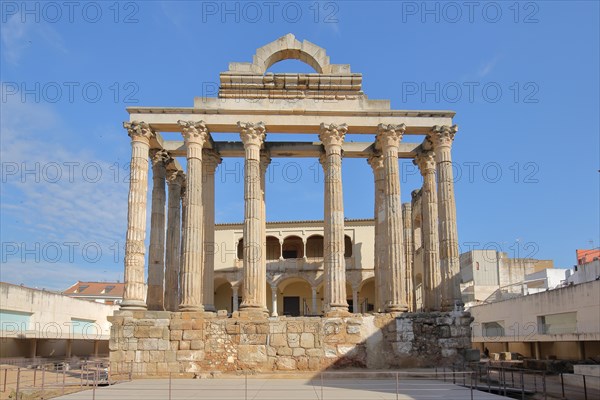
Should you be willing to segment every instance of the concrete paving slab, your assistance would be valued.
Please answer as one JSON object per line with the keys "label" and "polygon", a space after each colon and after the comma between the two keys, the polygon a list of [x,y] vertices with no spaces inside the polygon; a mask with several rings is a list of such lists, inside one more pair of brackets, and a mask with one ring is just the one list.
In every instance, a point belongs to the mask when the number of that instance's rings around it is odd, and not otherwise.
{"label": "concrete paving slab", "polygon": [[[432,380],[412,379],[402,380],[399,384],[399,396],[396,398],[396,382],[392,380],[342,379],[324,379],[322,387],[320,379],[256,379],[225,379],[173,379],[170,384],[171,394],[169,398],[169,379],[145,379],[122,383],[106,387],[96,388],[95,400],[141,399],[146,400],[162,400],[166,399],[179,400],[195,399],[242,400],[378,400],[431,400],[435,399],[454,400],[467,400],[471,398],[470,389],[448,383]],[[91,400],[95,396],[91,389],[61,397],[66,400]],[[473,390],[473,399],[478,400],[504,399],[504,397]]]}

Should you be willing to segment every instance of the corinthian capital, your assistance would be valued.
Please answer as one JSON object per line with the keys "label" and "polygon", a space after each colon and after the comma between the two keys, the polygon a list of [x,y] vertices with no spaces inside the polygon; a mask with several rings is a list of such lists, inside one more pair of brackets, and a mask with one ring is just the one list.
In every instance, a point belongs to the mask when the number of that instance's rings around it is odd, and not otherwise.
{"label": "corinthian capital", "polygon": [[398,147],[403,137],[406,128],[406,124],[379,124],[377,128],[376,143],[376,148],[383,150],[390,147]]}
{"label": "corinthian capital", "polygon": [[163,167],[170,162],[171,162],[172,158],[165,149],[154,149],[150,151],[150,155],[152,162],[153,166],[163,166]]}
{"label": "corinthian capital", "polygon": [[182,186],[184,181],[184,175],[182,171],[172,170],[167,173],[167,177],[166,178],[169,185]]}
{"label": "corinthian capital", "polygon": [[320,129],[320,133],[319,137],[326,149],[331,146],[341,146],[343,143],[346,134],[348,130],[347,124],[331,124],[327,125],[321,122]]}
{"label": "corinthian capital", "polygon": [[124,128],[127,129],[128,133],[132,140],[148,140],[155,136],[154,132],[150,128],[149,124],[143,122],[133,121],[131,122],[124,122],[123,125]]}
{"label": "corinthian capital", "polygon": [[185,121],[179,120],[178,123],[182,128],[182,135],[186,143],[197,143],[203,146],[206,141],[208,140],[209,134],[208,130],[204,121]]}
{"label": "corinthian capital", "polygon": [[441,146],[451,147],[451,146],[458,128],[457,125],[449,126],[445,125],[443,126],[434,126],[429,135],[429,138],[433,144],[435,150],[436,149]]}
{"label": "corinthian capital", "polygon": [[203,149],[203,163],[206,168],[206,173],[214,173],[217,167],[222,161],[222,159],[216,151],[211,149]]}
{"label": "corinthian capital", "polygon": [[265,140],[266,134],[266,125],[262,122],[253,123],[247,122],[242,122],[238,122],[238,126],[240,129],[240,137],[242,141],[245,146],[250,145],[256,145],[261,146]]}
{"label": "corinthian capital", "polygon": [[367,160],[368,164],[372,167],[374,173],[382,168],[383,168],[384,164],[382,155],[379,153],[373,153],[371,154],[370,154]]}
{"label": "corinthian capital", "polygon": [[431,150],[426,152],[422,152],[417,155],[413,161],[414,164],[418,166],[421,173],[424,177],[427,173],[435,172],[436,167],[435,156]]}

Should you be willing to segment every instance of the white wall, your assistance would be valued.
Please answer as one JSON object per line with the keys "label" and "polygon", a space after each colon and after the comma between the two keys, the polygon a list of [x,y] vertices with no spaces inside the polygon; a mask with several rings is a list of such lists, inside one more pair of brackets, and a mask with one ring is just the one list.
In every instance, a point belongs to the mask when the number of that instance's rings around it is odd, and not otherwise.
{"label": "white wall", "polygon": [[59,294],[0,282],[0,313],[2,317],[0,323],[0,336],[5,337],[38,338],[53,339],[79,339],[83,338],[88,339],[105,340],[109,338],[110,330],[110,324],[106,318],[120,307],[113,305],[107,305],[73,298]]}

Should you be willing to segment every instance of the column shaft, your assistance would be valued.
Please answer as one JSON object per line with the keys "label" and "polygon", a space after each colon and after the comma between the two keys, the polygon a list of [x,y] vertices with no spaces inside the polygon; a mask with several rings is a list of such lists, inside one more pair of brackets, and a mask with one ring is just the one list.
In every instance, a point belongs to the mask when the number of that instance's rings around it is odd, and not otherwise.
{"label": "column shaft", "polygon": [[180,257],[181,245],[181,200],[182,182],[184,178],[182,172],[178,171],[173,171],[168,176],[168,205],[167,222],[166,247],[165,292],[164,290],[165,302],[165,309],[168,311],[177,311],[179,300],[178,296],[179,290]]}
{"label": "column shaft", "polygon": [[380,124],[378,128],[377,141],[384,159],[385,185],[384,193],[385,197],[385,228],[387,252],[388,275],[390,285],[386,312],[402,312],[408,310],[405,291],[406,273],[404,266],[403,227],[400,194],[400,182],[398,162],[398,147],[405,129],[405,125],[386,125]]}
{"label": "column shaft", "polygon": [[186,224],[184,228],[184,249],[181,273],[181,302],[179,306],[179,311],[204,311],[203,302],[203,217],[202,194],[202,148],[208,137],[208,132],[203,122],[194,122],[178,121],[183,129],[183,135],[186,147],[187,165],[186,200]]}
{"label": "column shaft", "polygon": [[216,247],[215,240],[215,172],[217,167],[221,162],[221,158],[212,150],[203,150],[203,167],[204,179],[202,191],[204,216],[203,220],[204,238],[204,263],[203,302],[205,310],[212,312],[216,311],[214,304],[214,278],[215,256]]}
{"label": "column shaft", "polygon": [[423,186],[421,192],[422,237],[423,249],[423,267],[424,271],[423,286],[423,308],[428,311],[437,311],[441,310],[442,297],[442,286],[441,288],[442,276],[440,266],[438,224],[437,219],[438,213],[437,194],[435,178],[435,172],[436,168],[434,156],[432,152],[426,152],[418,155],[415,160],[415,164],[417,164],[423,177]]}
{"label": "column shaft", "polygon": [[444,309],[449,310],[463,305],[460,290],[460,268],[458,238],[456,220],[456,209],[454,193],[454,185],[451,154],[451,147],[457,128],[456,126],[435,126],[428,137],[433,144],[437,168],[438,188],[440,259],[440,263],[442,274],[442,305]]}
{"label": "column shaft", "polygon": [[181,190],[181,220],[180,233],[181,237],[180,246],[180,265],[179,270],[178,285],[177,304],[179,305],[181,302],[181,283],[182,279],[183,263],[183,255],[185,251],[185,231],[184,227],[187,226],[187,174],[183,173],[183,180]]}
{"label": "column shaft", "polygon": [[319,313],[317,309],[317,289],[316,287],[312,287],[312,307],[311,314],[314,315],[318,315]]}
{"label": "column shaft", "polygon": [[238,311],[238,298],[239,296],[238,291],[238,287],[236,286],[232,286],[232,312],[234,312]]}
{"label": "column shaft", "polygon": [[237,123],[241,131],[240,136],[244,144],[245,154],[244,189],[245,210],[244,215],[244,238],[243,271],[244,279],[241,309],[247,311],[256,311],[267,314],[266,299],[266,271],[265,258],[262,252],[262,237],[264,226],[262,207],[262,197],[260,171],[260,149],[264,141],[266,130],[263,123]]}
{"label": "column shaft", "polygon": [[124,268],[124,283],[125,283],[123,300],[121,304],[121,309],[146,309],[146,304],[144,298],[145,291],[144,274],[145,252],[146,220],[149,140],[154,134],[146,123],[139,122],[133,122],[123,124],[132,140],[131,170],[128,201],[128,212]]}
{"label": "column shaft", "polygon": [[374,198],[374,265],[375,287],[375,310],[382,312],[388,299],[386,297],[388,292],[387,287],[388,280],[387,273],[386,257],[387,247],[385,243],[384,226],[384,218],[385,214],[384,205],[384,180],[383,157],[379,154],[374,154],[369,157],[368,162],[372,168],[374,176],[374,185],[375,189]]}
{"label": "column shaft", "polygon": [[342,145],[347,128],[346,124],[338,125],[332,124],[327,126],[321,123],[320,138],[325,148],[325,153],[322,162],[324,169],[325,186],[324,239],[325,304],[326,315],[348,314],[348,306],[346,298],[346,277],[344,253],[344,219],[342,173]]}
{"label": "column shaft", "polygon": [[151,218],[150,241],[148,259],[148,284],[146,301],[149,310],[164,310],[164,288],[165,266],[165,217],[166,193],[165,189],[166,171],[166,164],[172,159],[165,150],[153,150],[151,153],[153,176],[153,183],[151,213]]}
{"label": "column shaft", "polygon": [[275,287],[271,287],[272,301],[272,311],[271,316],[276,317],[278,316],[278,297],[277,288]]}
{"label": "column shaft", "polygon": [[402,203],[403,229],[404,251],[404,259],[406,271],[405,282],[406,303],[410,311],[414,311],[413,302],[414,304],[414,275],[413,268],[414,246],[413,241],[412,218],[412,212],[411,203]]}

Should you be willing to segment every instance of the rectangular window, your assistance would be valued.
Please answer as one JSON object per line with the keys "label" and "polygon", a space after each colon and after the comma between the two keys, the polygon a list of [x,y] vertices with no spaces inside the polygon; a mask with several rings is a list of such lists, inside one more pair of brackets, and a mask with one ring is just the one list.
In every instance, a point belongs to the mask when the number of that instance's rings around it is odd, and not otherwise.
{"label": "rectangular window", "polygon": [[498,337],[505,336],[504,325],[504,321],[496,321],[494,322],[488,322],[482,324],[482,332],[484,337]]}
{"label": "rectangular window", "polygon": [[554,334],[575,333],[577,330],[577,312],[567,312],[569,313],[549,314],[551,315],[538,316],[538,332],[541,334],[545,334],[550,335]]}
{"label": "rectangular window", "polygon": [[95,324],[95,320],[82,319],[76,318],[71,318],[71,334],[80,334],[87,335],[93,337],[99,334],[100,327]]}
{"label": "rectangular window", "polygon": [[29,329],[30,319],[32,313],[23,312],[8,310],[0,310],[0,330],[10,332],[21,332],[25,331]]}

